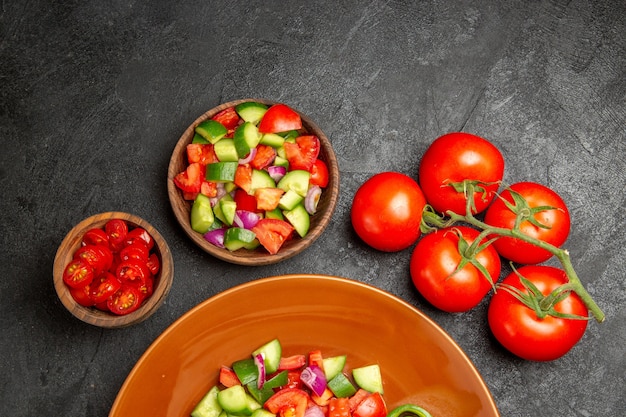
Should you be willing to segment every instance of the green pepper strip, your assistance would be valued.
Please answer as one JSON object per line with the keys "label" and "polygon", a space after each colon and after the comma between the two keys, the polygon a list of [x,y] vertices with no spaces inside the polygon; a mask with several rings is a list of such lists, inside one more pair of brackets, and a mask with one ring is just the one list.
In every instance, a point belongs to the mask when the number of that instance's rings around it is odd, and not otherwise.
{"label": "green pepper strip", "polygon": [[425,417],[432,417],[430,413],[418,406],[410,404],[406,404],[408,405],[403,405],[396,408],[387,414],[387,417],[400,417],[408,415],[410,416]]}

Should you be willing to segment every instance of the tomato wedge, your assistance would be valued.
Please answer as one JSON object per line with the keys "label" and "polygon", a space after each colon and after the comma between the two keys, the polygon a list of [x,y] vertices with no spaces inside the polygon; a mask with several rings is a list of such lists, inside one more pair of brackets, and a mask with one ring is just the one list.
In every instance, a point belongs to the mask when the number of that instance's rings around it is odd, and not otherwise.
{"label": "tomato wedge", "polygon": [[359,403],[356,408],[352,413],[352,417],[385,417],[387,414],[387,408],[384,400],[380,393],[376,392],[369,395]]}
{"label": "tomato wedge", "polygon": [[214,151],[214,148],[212,144],[190,143],[192,144],[188,144],[186,148],[188,161],[190,163],[199,163],[203,165],[206,165],[210,163],[219,162],[219,161]]}
{"label": "tomato wedge", "polygon": [[264,408],[272,413],[287,417],[303,417],[308,404],[309,396],[306,392],[298,388],[284,388],[273,395],[264,403]]}
{"label": "tomato wedge", "polygon": [[234,183],[246,192],[250,192],[252,184],[252,167],[248,164],[241,164],[237,166],[235,173]]}
{"label": "tomato wedge", "polygon": [[255,190],[254,195],[256,207],[259,210],[264,211],[270,211],[275,209],[279,206],[280,199],[284,193],[284,190],[277,188],[259,188]]}
{"label": "tomato wedge", "polygon": [[273,133],[286,132],[292,130],[297,130],[302,128],[302,122],[299,114],[288,106],[284,104],[275,104],[268,109],[259,123],[258,128],[260,133]]}
{"label": "tomato wedge", "polygon": [[316,185],[323,188],[327,187],[329,182],[329,173],[328,168],[325,162],[320,159],[316,159],[310,170],[311,174],[309,182],[313,185]]}
{"label": "tomato wedge", "polygon": [[254,196],[249,194],[242,189],[236,189],[233,198],[236,203],[237,209],[255,212],[260,212],[257,208],[257,201]]}
{"label": "tomato wedge", "polygon": [[339,398],[335,397],[330,399],[328,406],[328,417],[351,417],[349,402],[349,399],[344,397]]}
{"label": "tomato wedge", "polygon": [[140,307],[143,298],[138,289],[130,285],[122,285],[107,301],[107,307],[113,314],[120,315],[128,314],[136,310]]}
{"label": "tomato wedge", "polygon": [[228,129],[230,135],[239,124],[240,118],[236,111],[234,107],[230,107],[217,113],[212,119],[213,120],[217,121],[223,125]]}
{"label": "tomato wedge", "polygon": [[176,185],[183,191],[187,193],[199,193],[201,188],[202,181],[204,180],[204,172],[202,164],[197,162],[191,164],[183,171],[175,176],[173,180]]}
{"label": "tomato wedge", "polygon": [[321,145],[319,139],[313,135],[304,135],[296,138],[295,143],[285,142],[284,147],[290,170],[302,170],[311,171],[312,168],[319,154]]}
{"label": "tomato wedge", "polygon": [[226,366],[221,366],[219,374],[219,382],[226,387],[231,387],[236,385],[240,385],[241,383],[239,379],[233,369]]}
{"label": "tomato wedge", "polygon": [[278,368],[278,370],[290,370],[302,368],[306,365],[306,356],[302,354],[297,354],[287,357],[281,357]]}
{"label": "tomato wedge", "polygon": [[276,254],[280,248],[288,238],[290,238],[294,230],[293,226],[284,220],[265,218],[260,220],[252,229],[260,243],[270,254]]}

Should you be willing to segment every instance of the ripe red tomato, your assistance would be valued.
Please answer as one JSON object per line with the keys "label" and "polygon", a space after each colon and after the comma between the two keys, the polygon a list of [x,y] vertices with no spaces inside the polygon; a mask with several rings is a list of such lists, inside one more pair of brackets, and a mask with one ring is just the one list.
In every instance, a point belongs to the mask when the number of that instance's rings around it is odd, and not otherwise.
{"label": "ripe red tomato", "polygon": [[[532,217],[544,228],[525,219],[520,225],[520,231],[524,234],[544,241],[559,247],[566,241],[570,230],[570,217],[568,209],[565,203],[559,195],[548,187],[532,182],[519,182],[508,187],[526,200],[529,209],[533,209],[547,206],[555,208],[536,212]],[[514,238],[507,238],[496,239],[494,246],[501,256],[514,262],[525,264],[534,264],[542,262],[550,258],[552,254],[546,250]],[[501,198],[496,200],[488,209],[485,215],[484,222],[492,226],[513,229],[516,219],[516,213],[510,210],[504,202],[514,203],[513,197],[508,189],[501,192]],[[518,207],[521,211],[526,212],[526,207]]]}
{"label": "ripe red tomato", "polygon": [[138,288],[131,285],[124,284],[110,297],[107,300],[107,308],[113,313],[117,315],[123,315],[128,314],[138,309],[143,301],[143,297]]}
{"label": "ripe red tomato", "polygon": [[318,137],[311,135],[304,135],[296,138],[295,143],[285,142],[283,146],[284,146],[286,157],[289,162],[289,170],[300,170],[311,171],[312,168],[320,152],[321,144]]}
{"label": "ripe red tomato", "polygon": [[351,210],[351,220],[354,230],[361,239],[370,246],[376,249],[387,252],[399,251],[406,248],[415,242],[421,234],[420,227],[422,215],[426,202],[419,186],[414,180],[406,175],[395,172],[383,172],[373,176],[360,186],[354,197]]}
{"label": "ripe red tomato", "polygon": [[81,258],[74,258],[66,267],[63,274],[63,282],[71,288],[81,288],[90,284],[94,278],[94,272],[93,267],[88,264],[87,261]]}
{"label": "ripe red tomato", "polygon": [[[534,310],[523,304],[505,289],[499,288],[492,298],[488,310],[488,319],[489,325],[496,339],[507,349],[514,354],[524,359],[538,361],[547,361],[556,359],[567,353],[582,337],[586,329],[587,319],[560,318],[548,315],[543,318],[539,318]],[[545,296],[561,285],[567,283],[566,274],[562,270],[548,266],[523,266],[516,271],[528,280]],[[567,297],[554,305],[554,310],[560,313],[588,317],[588,310],[577,294],[570,293]],[[501,282],[504,284],[525,291],[518,275],[514,271]]]}
{"label": "ripe red tomato", "polygon": [[294,110],[284,104],[274,104],[265,113],[259,123],[258,128],[260,133],[275,133],[286,132],[292,130],[297,130],[302,128],[302,123],[300,115]]}
{"label": "ripe red tomato", "polygon": [[493,246],[489,245],[475,255],[475,259],[489,274],[490,279],[483,274],[474,264],[468,262],[460,270],[455,272],[460,263],[467,259],[460,251],[460,235],[469,246],[475,241],[479,234],[478,230],[465,226],[455,226],[430,233],[422,238],[416,246],[411,257],[410,270],[413,283],[419,292],[434,306],[444,311],[451,312],[462,312],[467,311],[476,306],[485,297],[492,287],[492,283],[498,280],[501,268],[500,258]]}
{"label": "ripe red tomato", "polygon": [[501,153],[492,143],[476,135],[460,132],[455,132],[444,135],[435,140],[423,155],[419,168],[419,182],[428,203],[437,211],[443,213],[449,210],[462,215],[466,214],[466,195],[462,192],[457,191],[448,184],[471,180],[475,180],[486,183],[494,183],[490,185],[483,185],[486,195],[482,192],[475,192],[473,198],[476,209],[472,213],[479,213],[486,209],[495,196],[504,172],[504,159]]}
{"label": "ripe red tomato", "polygon": [[124,245],[127,233],[128,233],[128,225],[124,220],[120,219],[112,219],[107,222],[104,229],[107,234],[109,238],[109,242],[110,248],[114,251],[119,251]]}
{"label": "ripe red tomato", "polygon": [[261,245],[271,254],[276,254],[280,248],[292,235],[294,230],[293,226],[286,221],[278,219],[265,218],[260,220],[251,230],[255,233]]}
{"label": "ripe red tomato", "polygon": [[380,393],[376,392],[370,394],[358,404],[356,408],[351,415],[354,417],[385,417],[387,414],[387,409],[386,404],[383,398]]}
{"label": "ripe red tomato", "polygon": [[314,185],[318,185],[319,187],[324,188],[328,186],[329,180],[329,173],[328,168],[325,162],[320,159],[316,159],[316,160],[311,168],[310,184]]}

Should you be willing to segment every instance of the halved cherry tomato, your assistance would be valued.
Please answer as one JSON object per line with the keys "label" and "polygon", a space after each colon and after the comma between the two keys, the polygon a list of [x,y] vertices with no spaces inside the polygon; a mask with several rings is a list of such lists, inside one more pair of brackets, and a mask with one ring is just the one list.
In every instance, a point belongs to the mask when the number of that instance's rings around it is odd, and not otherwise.
{"label": "halved cherry tomato", "polygon": [[149,275],[142,280],[137,280],[130,282],[124,282],[123,284],[131,285],[139,290],[140,294],[144,297],[144,299],[152,295],[154,286],[154,280],[153,276]]}
{"label": "halved cherry tomato", "polygon": [[105,225],[105,231],[109,237],[109,242],[110,248],[114,251],[119,251],[123,247],[126,237],[128,233],[128,226],[125,220],[119,219],[110,219]]}
{"label": "halved cherry tomato", "polygon": [[280,199],[284,193],[284,190],[277,188],[259,188],[255,190],[254,195],[256,208],[261,211],[270,211],[275,209],[279,206]]}
{"label": "halved cherry tomato", "polygon": [[148,268],[144,262],[140,262],[136,260],[131,259],[129,260],[123,261],[117,266],[116,273],[116,277],[122,282],[127,282],[131,283],[136,282],[143,283],[151,274]]}
{"label": "halved cherry tomato", "polygon": [[109,249],[93,245],[87,245],[79,248],[74,254],[74,258],[81,259],[93,268],[95,275],[98,275],[110,267],[113,258]]}
{"label": "halved cherry tomato", "polygon": [[131,259],[146,263],[149,257],[149,250],[143,240],[139,241],[134,241],[130,244],[126,246],[120,251],[119,256],[122,261],[126,261]]}
{"label": "halved cherry tomato", "polygon": [[83,236],[82,241],[83,246],[89,245],[104,246],[108,246],[108,236],[104,230],[100,228],[92,228],[86,232]]}
{"label": "halved cherry tomato", "polygon": [[95,305],[105,302],[112,295],[121,287],[121,283],[113,274],[109,272],[105,272],[95,279],[90,286],[90,295],[93,300]]}
{"label": "halved cherry tomato", "polygon": [[253,168],[258,169],[263,169],[269,166],[274,160],[276,156],[276,150],[270,146],[261,144],[256,146],[257,152],[250,163]]}
{"label": "halved cherry tomato", "polygon": [[252,183],[252,167],[248,164],[239,164],[237,167],[235,172],[234,183],[246,192],[250,192]]}
{"label": "halved cherry tomato", "polygon": [[127,236],[126,244],[129,245],[136,241],[143,242],[150,251],[154,246],[154,240],[152,236],[143,227],[137,227],[131,230],[130,230]]}
{"label": "halved cherry tomato", "polygon": [[266,112],[259,123],[258,127],[260,133],[273,133],[286,132],[292,130],[297,130],[302,128],[302,122],[299,114],[288,106],[284,104],[274,104]]}
{"label": "halved cherry tomato", "polygon": [[230,135],[239,124],[240,122],[240,118],[234,107],[231,107],[221,111],[211,118],[213,120],[218,121],[228,129]]}
{"label": "halved cherry tomato", "polygon": [[63,274],[63,280],[65,284],[72,288],[80,288],[90,284],[94,278],[94,269],[87,261],[81,258],[74,258],[66,267]]}
{"label": "halved cherry tomato", "polygon": [[150,254],[147,263],[146,261],[146,265],[150,271],[153,275],[153,276],[157,275],[160,270],[160,261],[158,256],[156,253],[152,253],[153,254]]}
{"label": "halved cherry tomato", "polygon": [[94,305],[94,302],[90,295],[90,284],[80,288],[74,288],[70,287],[69,290],[70,294],[75,301],[81,306],[90,307]]}
{"label": "halved cherry tomato", "polygon": [[285,241],[290,238],[294,230],[293,226],[287,222],[279,219],[263,218],[251,229],[256,235],[261,245],[271,254],[276,254]]}
{"label": "halved cherry tomato", "polygon": [[309,182],[313,185],[317,185],[322,188],[328,187],[329,179],[329,173],[328,168],[325,162],[320,159],[316,159],[310,170],[311,173]]}
{"label": "halved cherry tomato", "polygon": [[358,404],[356,408],[352,413],[352,417],[385,417],[387,414],[387,408],[385,402],[383,398],[379,392],[376,392],[369,395]]}
{"label": "halved cherry tomato", "polygon": [[311,171],[312,168],[319,154],[321,145],[319,139],[313,135],[305,135],[295,138],[296,143],[284,142],[284,147],[290,170],[302,170]]}
{"label": "halved cherry tomato", "polygon": [[285,388],[272,395],[264,404],[264,408],[273,413],[283,416],[303,417],[308,404],[309,396],[305,391],[297,388]]}
{"label": "halved cherry tomato", "polygon": [[192,163],[183,171],[175,176],[173,180],[177,187],[178,187],[183,191],[187,193],[199,193],[201,188],[202,182],[204,179],[205,174],[203,169],[203,165],[199,163]]}
{"label": "halved cherry tomato", "polygon": [[140,293],[138,289],[130,285],[122,285],[107,301],[107,306],[111,312],[117,315],[121,315],[128,314],[138,309],[143,301],[143,297]]}
{"label": "halved cherry tomato", "polygon": [[189,143],[186,148],[187,154],[187,158],[189,163],[199,163],[205,165],[219,161],[215,153],[213,144]]}

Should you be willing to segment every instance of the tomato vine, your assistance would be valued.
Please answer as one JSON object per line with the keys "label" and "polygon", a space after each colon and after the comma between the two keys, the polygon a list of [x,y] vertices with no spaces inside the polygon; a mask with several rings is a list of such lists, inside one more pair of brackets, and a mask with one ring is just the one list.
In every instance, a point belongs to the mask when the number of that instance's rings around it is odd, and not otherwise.
{"label": "tomato vine", "polygon": [[[529,290],[528,294],[516,294],[526,299],[525,304],[534,309],[538,308],[550,315],[551,307],[565,294],[573,292],[579,296],[598,323],[605,321],[605,314],[586,289],[580,279],[573,266],[569,252],[544,241],[528,235],[520,231],[520,226],[523,221],[535,222],[534,216],[538,211],[555,209],[551,207],[538,207],[531,210],[517,210],[516,215],[516,222],[512,228],[495,227],[484,222],[473,215],[473,198],[466,198],[466,215],[461,215],[450,210],[443,214],[437,212],[427,204],[422,215],[421,229],[423,233],[460,224],[468,224],[480,230],[480,235],[473,243],[477,244],[485,238],[504,237],[514,238],[548,251],[558,259],[568,279],[567,283],[557,288],[550,294],[544,297]],[[466,195],[473,196],[475,191],[482,189],[481,183],[474,180],[465,180],[461,183],[449,184],[457,189],[464,190]],[[515,199],[516,205],[523,207],[526,203],[523,197],[509,189]],[[537,227],[546,227],[541,224]]]}

